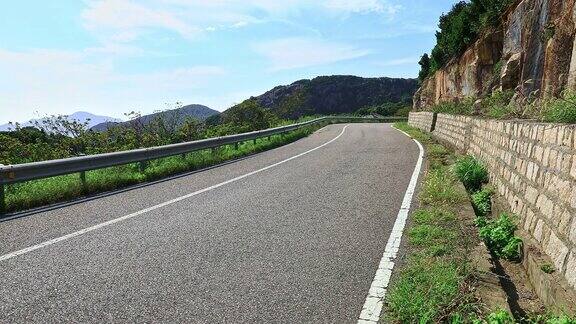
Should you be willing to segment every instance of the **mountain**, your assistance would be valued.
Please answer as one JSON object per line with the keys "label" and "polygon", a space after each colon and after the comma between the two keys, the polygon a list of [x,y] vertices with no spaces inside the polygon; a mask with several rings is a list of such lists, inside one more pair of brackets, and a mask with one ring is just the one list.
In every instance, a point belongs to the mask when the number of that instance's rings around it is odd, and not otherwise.
{"label": "mountain", "polygon": [[114,126],[128,126],[136,124],[146,125],[156,119],[160,118],[174,122],[176,126],[180,125],[188,117],[197,119],[203,121],[209,117],[220,113],[219,112],[203,105],[196,104],[192,104],[175,109],[163,111],[143,116],[127,122],[105,122],[91,127],[91,130],[98,131],[104,131]]}
{"label": "mountain", "polygon": [[321,115],[348,113],[352,113],[363,107],[380,105],[387,103],[404,103],[410,106],[412,98],[419,85],[417,79],[388,78],[384,77],[376,78],[365,78],[354,76],[336,75],[334,76],[321,76],[310,80],[306,79],[297,81],[289,85],[278,86],[257,97],[253,98],[261,105],[282,118],[296,118],[306,115],[323,114]]}
{"label": "mountain", "polygon": [[[69,120],[74,120],[78,121],[82,123],[88,121],[87,127],[90,128],[102,123],[111,122],[120,122],[122,120],[106,116],[95,115],[84,111],[79,111],[67,116]],[[33,119],[26,122],[20,124],[21,127],[34,126],[35,121],[40,121],[43,119],[41,118],[37,119]],[[13,127],[9,124],[0,125],[0,131],[8,131]]]}

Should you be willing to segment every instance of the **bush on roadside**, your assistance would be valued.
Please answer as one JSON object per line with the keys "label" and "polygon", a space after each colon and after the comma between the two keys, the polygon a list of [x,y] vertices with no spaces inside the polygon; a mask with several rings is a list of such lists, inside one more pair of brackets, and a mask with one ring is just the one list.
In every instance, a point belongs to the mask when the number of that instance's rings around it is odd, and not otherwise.
{"label": "bush on roadside", "polygon": [[462,182],[468,191],[473,192],[479,190],[482,186],[484,184],[488,182],[488,172],[486,166],[476,158],[468,155],[458,159],[454,166],[454,171],[459,180]]}
{"label": "bush on roadside", "polygon": [[480,237],[485,241],[488,248],[497,256],[507,260],[520,260],[522,253],[522,240],[513,234],[517,228],[509,215],[503,212],[497,220],[489,220],[484,217],[477,218],[476,223],[479,228]]}
{"label": "bush on roadside", "polygon": [[492,188],[486,185],[485,187],[478,191],[477,191],[471,195],[471,200],[477,216],[487,216],[491,211],[491,198],[494,192]]}

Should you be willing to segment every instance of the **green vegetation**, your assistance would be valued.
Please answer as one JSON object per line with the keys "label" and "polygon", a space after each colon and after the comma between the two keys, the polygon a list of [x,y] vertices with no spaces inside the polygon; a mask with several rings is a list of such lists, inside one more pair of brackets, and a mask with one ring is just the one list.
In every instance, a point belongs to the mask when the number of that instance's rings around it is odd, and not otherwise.
{"label": "green vegetation", "polygon": [[513,234],[517,228],[509,215],[503,212],[497,220],[490,220],[484,217],[478,217],[476,221],[481,238],[485,241],[489,249],[497,256],[507,260],[519,260],[522,254],[522,240]]}
{"label": "green vegetation", "polygon": [[[405,264],[398,275],[392,283],[386,299],[386,315],[391,322],[408,323],[432,323],[437,322],[487,324],[525,323],[542,324],[576,324],[576,318],[551,314],[533,315],[527,318],[515,319],[509,312],[501,310],[486,314],[481,313],[482,307],[474,295],[473,266],[469,259],[471,244],[469,232],[465,232],[457,216],[461,203],[460,199],[447,199],[446,192],[452,191],[457,194],[456,177],[466,183],[477,214],[476,222],[479,228],[480,236],[495,255],[502,258],[515,261],[520,259],[522,254],[522,240],[514,235],[516,226],[508,214],[503,214],[496,220],[486,219],[491,211],[491,197],[495,191],[489,186],[482,187],[488,180],[485,166],[479,161],[471,157],[464,157],[457,159],[441,145],[434,143],[429,135],[404,123],[398,123],[394,125],[420,141],[426,148],[429,165],[429,171],[424,180],[421,201],[425,204],[411,215],[412,223],[408,229],[409,250]],[[552,265],[542,265],[542,271],[553,271]],[[451,189],[440,188],[441,181]],[[462,198],[466,193],[460,192]],[[449,172],[451,167],[454,172]]]}
{"label": "green vegetation", "polygon": [[424,81],[424,79],[430,75],[431,63],[430,56],[426,53],[424,54],[423,54],[419,62],[417,63],[420,65],[420,69],[418,77],[419,81]]}
{"label": "green vegetation", "polygon": [[436,34],[436,45],[432,50],[431,55],[428,59],[422,58],[420,62],[421,67],[420,78],[430,75],[442,67],[453,58],[463,53],[467,47],[473,43],[483,31],[489,28],[497,28],[501,23],[501,16],[511,3],[511,0],[473,0],[469,1],[461,1],[455,4],[450,11],[440,17],[439,30]]}
{"label": "green vegetation", "polygon": [[471,195],[472,204],[475,210],[476,214],[481,217],[485,217],[490,214],[491,210],[491,198],[494,192],[493,188],[489,186],[485,186],[484,188],[475,192]]}
{"label": "green vegetation", "polygon": [[[16,164],[119,151],[164,145],[257,130],[294,123],[296,121],[282,120],[257,104],[256,100],[247,100],[225,116],[217,115],[205,123],[178,115],[169,110],[148,122],[144,123],[139,113],[133,112],[126,114],[130,121],[121,126],[113,127],[101,133],[87,129],[88,122],[84,123],[68,120],[67,116],[50,116],[37,121],[34,127],[24,127],[14,124],[14,131],[0,133],[0,164]],[[249,142],[241,143],[237,149],[232,146],[222,147],[212,151],[203,151],[155,160],[144,164],[131,164],[86,172],[86,182],[82,182],[78,174],[73,174],[15,184],[5,186],[7,211],[15,211],[62,201],[89,194],[121,188],[130,185],[158,179],[170,175],[198,169],[225,161],[282,145],[307,135],[313,130],[310,126],[281,136],[259,139],[255,143]],[[307,120],[314,117],[305,117],[296,122]]]}
{"label": "green vegetation", "polygon": [[309,127],[281,135],[277,135],[270,138],[261,138],[254,143],[253,141],[241,143],[237,149],[232,145],[221,147],[213,151],[206,150],[189,153],[183,156],[176,156],[150,161],[142,171],[139,164],[131,164],[86,172],[86,183],[83,185],[78,174],[73,174],[25,182],[6,186],[6,202],[8,211],[22,210],[79,197],[84,195],[117,189],[131,185],[160,179],[167,176],[199,169],[237,158],[283,145],[308,135],[316,128]]}
{"label": "green vegetation", "polygon": [[510,102],[514,94],[514,92],[510,90],[506,91],[496,91],[492,92],[490,96],[483,99],[482,104],[482,113],[492,118],[503,118],[518,117],[518,113],[515,105]]}
{"label": "green vegetation", "polygon": [[488,173],[487,169],[485,165],[475,158],[471,156],[465,156],[458,159],[454,166],[454,171],[459,180],[463,183],[467,190],[473,192],[479,190],[482,186],[484,184],[488,182]]}
{"label": "green vegetation", "polygon": [[421,195],[421,200],[427,204],[433,204],[456,203],[464,201],[465,197],[459,192],[454,185],[456,180],[448,168],[441,167],[439,168],[431,169],[428,174],[422,188]]}
{"label": "green vegetation", "polygon": [[542,116],[543,120],[547,122],[568,123],[576,123],[576,92],[565,91],[561,97],[557,98],[551,99],[543,103],[543,107]]}
{"label": "green vegetation", "polygon": [[432,111],[438,113],[443,113],[457,115],[472,115],[474,112],[474,98],[467,98],[459,102],[446,102],[435,105],[431,108]]}
{"label": "green vegetation", "polygon": [[405,103],[385,103],[380,105],[365,107],[361,108],[355,112],[355,115],[360,116],[373,115],[388,116],[403,117],[407,117],[411,109],[411,107]]}
{"label": "green vegetation", "polygon": [[476,317],[477,309],[470,290],[471,268],[468,251],[471,247],[470,241],[458,222],[457,214],[460,204],[464,202],[465,194],[457,190],[456,179],[448,166],[453,162],[454,158],[451,153],[442,146],[433,142],[429,136],[403,123],[396,123],[396,127],[408,133],[426,146],[429,165],[429,170],[423,182],[421,200],[425,205],[410,216],[413,222],[407,230],[410,248],[406,262],[395,281],[391,285],[386,301],[388,318],[391,322],[414,323],[449,322],[457,318],[467,318]]}
{"label": "green vegetation", "polygon": [[546,264],[542,264],[540,268],[541,268],[542,271],[548,274],[555,272],[555,269],[553,265],[548,263],[544,263]]}
{"label": "green vegetation", "polygon": [[444,310],[443,308],[449,305],[456,299],[460,292],[460,283],[464,280],[463,273],[458,264],[454,261],[436,260],[429,258],[420,258],[412,257],[409,264],[403,270],[397,281],[388,295],[387,302],[390,317],[395,321],[403,323],[429,323],[434,322],[443,315]]}
{"label": "green vegetation", "polygon": [[[477,324],[513,324],[517,323],[534,324],[576,324],[576,318],[565,315],[544,314],[542,315],[533,315],[526,318],[523,318],[519,321],[515,320],[513,316],[508,312],[504,310],[498,310],[498,311],[491,313],[487,316],[485,320],[480,319],[476,319],[470,322]],[[457,323],[463,323],[462,321]]]}

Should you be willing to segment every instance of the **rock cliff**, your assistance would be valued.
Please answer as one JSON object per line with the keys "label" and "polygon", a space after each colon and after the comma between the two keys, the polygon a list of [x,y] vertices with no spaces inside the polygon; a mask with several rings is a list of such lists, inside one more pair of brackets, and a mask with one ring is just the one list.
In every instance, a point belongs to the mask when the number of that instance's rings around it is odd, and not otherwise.
{"label": "rock cliff", "polygon": [[487,31],[459,57],[455,58],[432,76],[424,80],[414,97],[414,110],[421,110],[441,102],[458,101],[468,97],[479,97],[487,94],[496,89],[509,90],[517,90],[525,95],[532,94],[542,97],[557,96],[565,89],[576,90],[576,58],[575,29],[576,13],[575,0],[521,0],[512,5],[502,18],[502,28]]}

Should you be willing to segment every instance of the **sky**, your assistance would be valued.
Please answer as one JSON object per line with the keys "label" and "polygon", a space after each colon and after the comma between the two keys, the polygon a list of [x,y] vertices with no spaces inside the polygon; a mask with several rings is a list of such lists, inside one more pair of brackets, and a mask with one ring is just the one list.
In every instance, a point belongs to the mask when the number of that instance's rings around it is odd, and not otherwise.
{"label": "sky", "polygon": [[120,118],[127,112],[138,111],[144,114],[175,107],[176,102],[202,104],[221,111],[252,96],[256,96],[278,85],[289,84],[300,79],[342,74],[369,77],[417,77],[419,56],[433,48],[439,15],[450,9],[454,1],[443,0],[139,0],[1,0],[0,23],[0,122],[21,121],[53,114],[69,114],[80,111]]}

